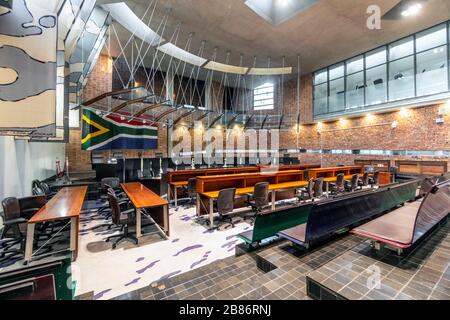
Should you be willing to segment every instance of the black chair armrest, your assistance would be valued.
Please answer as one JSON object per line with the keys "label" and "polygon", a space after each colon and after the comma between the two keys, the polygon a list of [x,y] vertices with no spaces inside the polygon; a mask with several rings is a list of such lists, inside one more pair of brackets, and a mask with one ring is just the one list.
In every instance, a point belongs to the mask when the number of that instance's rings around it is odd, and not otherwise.
{"label": "black chair armrest", "polygon": [[18,219],[14,219],[6,221],[3,222],[4,225],[15,225],[25,223],[29,222],[28,221],[28,220],[24,218],[16,218]]}

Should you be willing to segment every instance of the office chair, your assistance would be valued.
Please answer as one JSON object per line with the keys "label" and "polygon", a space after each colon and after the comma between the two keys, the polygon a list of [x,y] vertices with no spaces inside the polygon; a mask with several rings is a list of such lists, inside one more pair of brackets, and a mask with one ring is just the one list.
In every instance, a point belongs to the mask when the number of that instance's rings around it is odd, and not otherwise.
{"label": "office chair", "polygon": [[52,192],[49,186],[46,182],[40,182],[40,188],[44,193],[46,195],[47,199],[50,199],[58,193],[56,192]]}
{"label": "office chair", "polygon": [[314,196],[312,200],[314,203],[315,199],[320,199],[323,195],[323,186],[324,180],[323,178],[319,178],[314,181],[314,183],[313,192]]}
{"label": "office chair", "polygon": [[252,194],[248,194],[248,202],[252,208],[252,210],[256,212],[256,213],[260,213],[263,209],[269,205],[269,183],[267,182],[259,182],[261,183],[257,183],[254,187],[254,193]]}
{"label": "office chair", "polygon": [[314,196],[313,191],[314,183],[314,179],[309,179],[308,184],[307,186],[299,189],[297,190],[301,192],[300,193],[299,195],[297,194],[298,199],[299,197],[299,201],[301,201],[305,202],[305,194],[307,195],[308,199],[312,200]]}
{"label": "office chair", "polygon": [[345,175],[342,173],[341,173],[337,175],[335,183],[329,183],[329,189],[332,194],[337,194],[345,192]]}
{"label": "office chair", "polygon": [[[24,238],[19,226],[27,223],[26,219],[21,217],[20,207],[19,200],[14,197],[10,197],[2,200],[3,214],[3,223],[4,227],[1,234],[0,238],[2,242],[0,246],[4,249],[0,254],[0,261],[2,262],[16,256],[24,254]],[[8,238],[7,235],[9,231],[12,231],[12,238]],[[12,249],[12,248],[20,243],[20,249]]]}
{"label": "office chair", "polygon": [[351,192],[355,191],[358,187],[359,175],[357,174],[352,175],[352,176],[351,180],[345,180],[345,189],[347,192]]}
{"label": "office chair", "polygon": [[369,177],[369,184],[370,184],[372,188],[377,185],[379,184],[379,173],[380,173],[379,171],[375,171],[373,177]]}
{"label": "office chair", "polygon": [[191,178],[188,180],[188,184],[186,188],[188,195],[189,199],[189,203],[194,204],[197,196],[196,187],[196,178],[194,177],[195,178]]}
{"label": "office chair", "polygon": [[358,184],[361,189],[365,187],[369,186],[369,174],[370,173],[366,172],[362,175],[364,176],[359,180]]}
{"label": "office chair", "polygon": [[216,209],[220,217],[221,221],[227,221],[232,225],[230,226],[234,227],[234,223],[233,220],[230,215],[233,213],[234,209],[234,203],[236,191],[235,187],[230,189],[225,189],[220,191],[217,200],[215,204]]}
{"label": "office chair", "polygon": [[304,179],[305,181],[310,180],[309,175],[309,170],[305,170],[303,171]]}
{"label": "office chair", "polygon": [[139,240],[134,236],[129,233],[129,224],[135,223],[135,212],[134,208],[128,208],[122,212],[122,210],[117,197],[113,192],[108,192],[108,197],[111,209],[112,209],[112,220],[113,224],[122,228],[123,228],[123,233],[119,235],[110,236],[104,241],[109,242],[113,239],[115,239],[112,244],[112,248],[115,249],[118,243],[123,240],[129,240],[133,241],[137,245]]}

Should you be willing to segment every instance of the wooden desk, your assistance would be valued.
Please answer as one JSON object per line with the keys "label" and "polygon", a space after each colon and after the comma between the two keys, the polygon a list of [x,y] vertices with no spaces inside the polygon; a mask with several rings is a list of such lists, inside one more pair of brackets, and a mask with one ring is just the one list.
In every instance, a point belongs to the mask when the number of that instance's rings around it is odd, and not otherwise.
{"label": "wooden desk", "polygon": [[325,178],[336,177],[338,174],[343,173],[346,175],[361,174],[363,174],[363,167],[361,166],[348,166],[344,167],[336,167],[322,168],[312,169],[308,170],[309,174],[309,178],[321,178],[321,177]]}
{"label": "wooden desk", "polygon": [[[220,190],[231,188],[236,188],[236,195],[244,195],[248,193],[252,193],[256,184],[260,182],[268,182],[272,200],[272,208],[275,209],[276,195],[277,192],[285,191],[289,193],[298,188],[306,186],[308,183],[303,178],[304,176],[303,171],[297,171],[285,171],[261,173],[238,174],[234,175],[206,176],[197,178],[197,216],[208,214],[212,227],[213,219],[213,207],[214,201],[218,196]],[[283,198],[292,198],[293,195],[289,194]],[[244,204],[240,206],[246,206]]]}
{"label": "wooden desk", "polygon": [[72,253],[72,259],[76,260],[78,253],[79,220],[80,212],[88,189],[85,185],[84,187],[77,187],[63,188],[36,213],[27,223],[27,231],[25,253],[25,262],[27,263],[31,261],[33,247],[35,226],[40,223],[47,222],[52,222],[66,219],[70,219],[71,228],[70,235],[70,250]]}
{"label": "wooden desk", "polygon": [[257,165],[261,172],[264,171],[271,171],[269,170],[278,171],[297,170],[306,170],[316,168],[321,168],[321,164],[300,164],[298,165],[282,165],[278,166],[264,165]]}
{"label": "wooden desk", "polygon": [[[155,215],[152,217],[158,225],[162,223],[162,228],[161,230],[167,237],[170,236],[169,215],[168,208],[168,201],[160,197],[140,183],[125,183],[120,185],[129,198],[136,210],[136,237],[138,238],[142,237],[142,209],[154,209],[150,211]],[[162,212],[157,210],[162,208]]]}
{"label": "wooden desk", "polygon": [[179,205],[178,204],[178,190],[188,185],[188,179],[202,176],[219,175],[223,175],[245,173],[252,173],[259,172],[259,168],[255,167],[244,167],[238,168],[232,167],[234,168],[219,168],[201,169],[189,170],[173,171],[168,173],[168,199],[170,204],[173,195],[175,206]]}

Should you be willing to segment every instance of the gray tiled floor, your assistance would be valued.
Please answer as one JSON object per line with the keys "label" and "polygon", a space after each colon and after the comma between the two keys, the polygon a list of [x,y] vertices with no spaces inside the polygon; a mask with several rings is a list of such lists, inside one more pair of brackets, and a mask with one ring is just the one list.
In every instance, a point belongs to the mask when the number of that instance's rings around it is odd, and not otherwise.
{"label": "gray tiled floor", "polygon": [[[374,252],[367,241],[360,244],[309,274],[308,277],[320,285],[347,299],[370,299],[397,300],[401,299],[430,300],[450,300],[450,225],[449,221],[444,226],[434,232],[408,254],[402,257],[397,256],[391,252]],[[374,285],[379,282],[379,286]]]}
{"label": "gray tiled floor", "polygon": [[[287,242],[283,241],[255,252],[237,257],[232,257],[219,261],[198,269],[149,286],[134,292],[116,298],[119,299],[154,299],[158,300],[173,299],[212,300],[221,299],[293,299],[297,300],[308,299],[306,292],[306,275],[315,269],[328,262],[361,243],[361,239],[355,236],[347,236],[308,253],[293,247]],[[266,273],[258,269],[256,260],[261,258],[275,265],[276,269]]]}

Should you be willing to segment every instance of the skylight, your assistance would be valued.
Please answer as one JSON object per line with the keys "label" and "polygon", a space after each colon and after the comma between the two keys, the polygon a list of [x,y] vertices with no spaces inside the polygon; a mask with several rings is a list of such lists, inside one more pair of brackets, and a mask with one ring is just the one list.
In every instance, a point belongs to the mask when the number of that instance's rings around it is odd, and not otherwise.
{"label": "skylight", "polygon": [[244,3],[256,13],[265,20],[270,23],[274,26],[277,26],[287,21],[310,7],[315,4],[319,0],[248,0]]}

